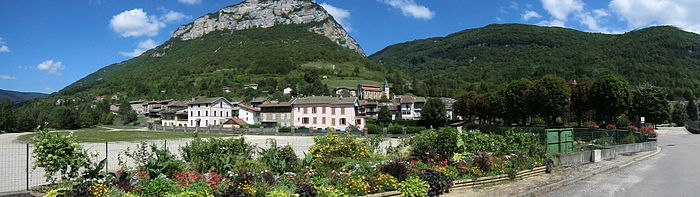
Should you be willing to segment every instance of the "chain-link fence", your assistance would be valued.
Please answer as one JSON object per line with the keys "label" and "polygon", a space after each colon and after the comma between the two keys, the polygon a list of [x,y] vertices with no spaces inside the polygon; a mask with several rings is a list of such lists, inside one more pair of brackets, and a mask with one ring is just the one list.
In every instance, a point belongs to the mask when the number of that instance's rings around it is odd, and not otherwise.
{"label": "chain-link fence", "polygon": [[[36,160],[32,156],[33,147],[29,144],[11,143],[9,144],[0,144],[0,193],[28,190],[33,187],[48,184],[50,183],[44,178],[44,172],[42,168],[32,169]],[[104,170],[108,172],[115,172],[120,168],[118,160],[120,156],[127,166],[133,166],[133,161],[127,158],[122,154],[126,151],[136,151],[141,143],[153,144],[159,147],[168,149],[173,154],[181,158],[181,148],[187,145],[193,139],[180,139],[178,140],[158,140],[142,142],[112,142],[90,143],[80,143],[88,153],[96,153],[97,157],[93,159],[99,161],[106,158],[107,164]],[[308,153],[308,149],[314,144],[312,136],[275,136],[245,135],[246,142],[256,147],[266,149],[270,147],[267,143],[268,139],[275,139],[278,146],[289,145],[292,147],[298,157],[302,158]],[[391,144],[396,145],[399,143],[399,139],[388,139],[381,144],[382,150]]]}

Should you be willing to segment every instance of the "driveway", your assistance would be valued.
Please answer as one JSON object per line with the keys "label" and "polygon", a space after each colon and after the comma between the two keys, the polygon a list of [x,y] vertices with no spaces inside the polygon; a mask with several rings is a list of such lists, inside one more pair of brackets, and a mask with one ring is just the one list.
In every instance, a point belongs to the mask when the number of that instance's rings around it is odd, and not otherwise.
{"label": "driveway", "polygon": [[682,127],[666,128],[659,128],[658,144],[663,150],[657,155],[617,170],[607,172],[559,189],[545,195],[547,196],[649,196],[698,196],[700,189],[700,135],[694,135],[689,133]]}

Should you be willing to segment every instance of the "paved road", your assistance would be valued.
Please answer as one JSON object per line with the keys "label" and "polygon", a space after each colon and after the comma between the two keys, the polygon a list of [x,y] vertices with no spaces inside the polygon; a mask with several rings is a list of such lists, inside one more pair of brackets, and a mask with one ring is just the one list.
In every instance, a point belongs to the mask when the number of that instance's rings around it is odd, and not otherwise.
{"label": "paved road", "polygon": [[620,169],[607,172],[559,189],[546,195],[547,196],[649,196],[700,196],[700,135],[691,135],[683,128],[659,128],[658,145],[663,149],[660,153],[652,157],[630,165]]}

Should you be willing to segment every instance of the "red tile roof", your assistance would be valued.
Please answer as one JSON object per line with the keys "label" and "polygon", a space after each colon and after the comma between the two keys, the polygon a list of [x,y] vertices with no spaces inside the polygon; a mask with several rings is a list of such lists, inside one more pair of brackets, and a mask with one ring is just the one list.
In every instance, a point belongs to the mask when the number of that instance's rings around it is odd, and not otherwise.
{"label": "red tile roof", "polygon": [[251,111],[258,112],[260,112],[260,109],[258,108],[256,108],[242,104],[237,105],[241,108]]}
{"label": "red tile roof", "polygon": [[229,119],[225,122],[223,124],[241,125],[247,125],[247,123],[243,120],[239,118],[234,117]]}
{"label": "red tile roof", "polygon": [[382,92],[382,90],[378,88],[374,88],[365,87],[361,88],[365,91],[381,92]]}
{"label": "red tile roof", "polygon": [[365,87],[376,88],[380,88],[380,86],[379,85],[369,84],[360,84],[360,86]]}

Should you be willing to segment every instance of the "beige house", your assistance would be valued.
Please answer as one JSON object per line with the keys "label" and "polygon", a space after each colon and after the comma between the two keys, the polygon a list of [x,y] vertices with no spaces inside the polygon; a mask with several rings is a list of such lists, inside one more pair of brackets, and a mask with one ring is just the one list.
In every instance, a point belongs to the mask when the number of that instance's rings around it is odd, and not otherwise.
{"label": "beige house", "polygon": [[274,127],[280,128],[281,127],[291,127],[293,122],[292,113],[292,108],[290,102],[280,102],[278,103],[268,103],[260,105],[261,115],[261,124],[265,127],[271,128]]}

